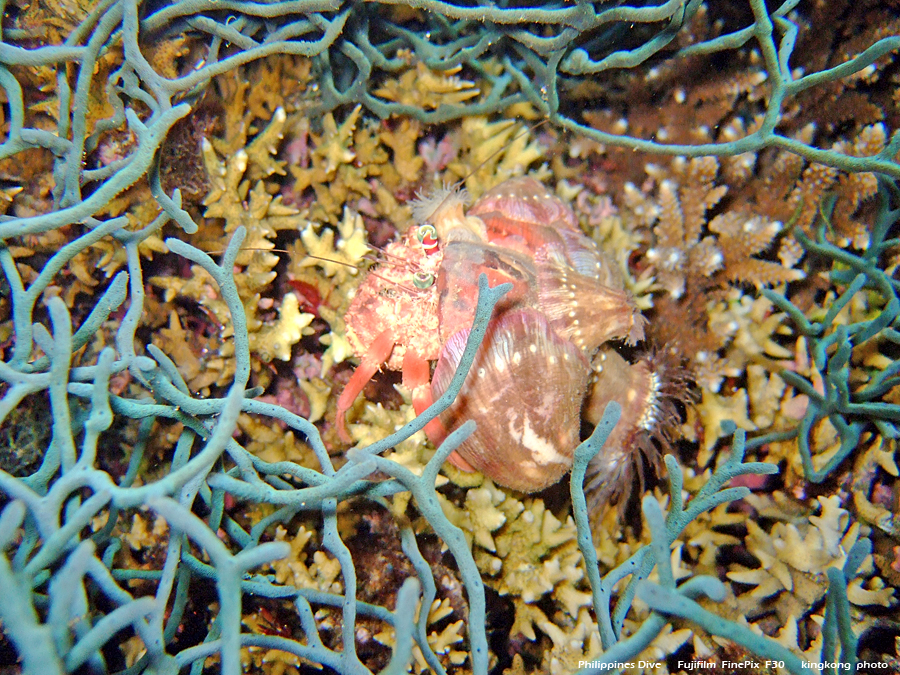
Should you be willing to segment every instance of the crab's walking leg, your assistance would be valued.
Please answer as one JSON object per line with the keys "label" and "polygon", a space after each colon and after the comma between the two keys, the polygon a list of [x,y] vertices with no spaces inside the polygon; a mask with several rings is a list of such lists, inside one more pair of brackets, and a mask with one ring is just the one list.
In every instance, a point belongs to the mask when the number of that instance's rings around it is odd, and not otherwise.
{"label": "crab's walking leg", "polygon": [[[417,415],[425,411],[434,401],[430,383],[430,370],[427,360],[412,350],[407,350],[404,359],[402,372],[403,380],[403,385],[411,391],[413,407]],[[429,440],[437,448],[446,438],[447,432],[439,418],[435,418],[426,425],[424,430]],[[471,472],[476,470],[454,450],[447,459],[461,471]]]}
{"label": "crab's walking leg", "polygon": [[[427,360],[415,350],[408,348],[405,354],[402,369],[402,383],[411,393],[413,408],[418,416],[434,402],[430,384],[431,376],[429,365]],[[435,418],[426,425],[424,430],[429,440],[436,446],[442,442],[447,434],[439,418]]]}
{"label": "crab's walking leg", "polygon": [[476,469],[454,450],[448,457],[448,461],[458,469],[469,474],[476,471]]}
{"label": "crab's walking leg", "polygon": [[390,329],[386,329],[378,335],[372,343],[340,395],[337,406],[336,425],[339,437],[344,443],[350,443],[352,440],[346,428],[345,415],[363,389],[380,367],[389,357],[395,344],[394,332]]}

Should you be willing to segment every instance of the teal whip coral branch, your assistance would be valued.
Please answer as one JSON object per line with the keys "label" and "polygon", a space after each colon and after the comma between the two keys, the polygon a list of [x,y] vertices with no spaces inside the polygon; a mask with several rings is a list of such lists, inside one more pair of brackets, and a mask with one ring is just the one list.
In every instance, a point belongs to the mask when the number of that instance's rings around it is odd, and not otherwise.
{"label": "teal whip coral branch", "polygon": [[[848,171],[874,171],[900,178],[896,157],[900,144],[897,133],[877,155],[857,158],[834,148],[816,147],[777,130],[785,118],[785,106],[804,92],[857,77],[900,49],[900,36],[881,37],[841,64],[797,76],[791,61],[799,28],[793,17],[797,0],[788,0],[770,12],[761,0],[747,0],[753,21],[728,33],[673,50],[677,37],[685,35],[701,3],[669,0],[655,5],[609,7],[602,2],[534,8],[475,7],[431,0],[421,0],[422,24],[419,32],[392,24],[383,7],[392,4],[303,1],[266,4],[243,2],[216,3],[180,0],[141,17],[136,0],[101,4],[64,45],[25,49],[1,43],[0,60],[15,65],[71,63],[80,69],[74,92],[64,78],[60,82],[63,109],[57,134],[25,126],[21,87],[7,70],[0,74],[11,108],[11,129],[0,153],[4,158],[27,148],[47,147],[57,155],[59,205],[68,208],[19,221],[15,230],[0,228],[1,236],[44,231],[88,216],[146,172],[160,143],[175,122],[189,111],[182,99],[192,100],[212,78],[256,60],[282,53],[314,57],[319,69],[320,101],[315,104],[317,113],[358,102],[379,116],[409,115],[428,123],[500,111],[527,100],[556,124],[601,142],[650,152],[684,156],[731,155],[775,147]],[[743,138],[713,143],[682,144],[601,131],[575,119],[564,104],[567,83],[584,81],[585,76],[638,68],[662,56],[674,63],[695,57],[730,53],[746,47],[753,40],[763,57],[762,69],[769,86],[763,125]],[[490,82],[490,92],[468,103],[446,103],[432,110],[385,98],[376,93],[379,82],[409,65],[396,54],[406,49],[435,71],[466,65]],[[83,175],[78,160],[97,143],[101,132],[126,121],[140,143],[84,201],[80,199]],[[179,30],[191,30],[206,43],[206,52],[185,75],[165,79],[151,67],[141,49],[141,39],[152,40]],[[125,49],[126,61],[110,78],[115,114],[88,137],[82,111],[87,110],[90,81],[103,50],[118,40]],[[617,49],[617,38],[635,26],[645,27],[646,40],[631,49]],[[143,120],[124,104],[129,98],[144,103],[152,113]],[[483,64],[492,56],[505,65],[499,73]],[[23,39],[22,30],[6,30],[5,40]],[[223,10],[230,13],[225,21],[216,14]]]}
{"label": "teal whip coral branch", "polygon": [[[160,402],[149,410],[137,401],[114,397],[111,406],[107,383],[113,364],[113,350],[105,349],[94,371],[94,385],[71,383],[67,387],[74,395],[89,396],[92,403],[80,456],[70,438],[67,400],[51,393],[59,412],[55,432],[60,436],[62,476],[54,482],[46,498],[32,492],[17,479],[0,471],[0,486],[8,496],[19,499],[6,508],[6,522],[26,506],[28,528],[45,541],[21,571],[39,579],[53,562],[77,554],[106,575],[121,576],[94,558],[94,547],[78,546],[68,555],[66,546],[112,498],[118,508],[147,504],[166,518],[172,531],[188,534],[211,555],[211,566],[201,565],[216,578],[222,606],[215,625],[221,637],[205,644],[204,650],[187,650],[178,656],[183,666],[186,658],[202,659],[211,650],[221,653],[225,672],[240,673],[239,645],[253,643],[254,638],[240,635],[240,599],[245,582],[243,570],[286,555],[285,544],[260,544],[257,537],[243,536],[244,550],[233,557],[205,524],[188,512],[202,485],[208,485],[221,503],[223,486],[246,498],[277,503],[272,494],[259,489],[243,494],[236,483],[210,472],[217,458],[227,451],[248,477],[269,466],[257,464],[230,438],[238,412],[255,404],[243,396],[250,363],[245,324],[236,316],[235,327],[236,352],[244,365],[237,366],[236,381],[225,400],[196,402],[168,377],[174,375],[161,351],[153,351],[160,367],[150,368],[143,358],[141,371]],[[169,474],[157,482],[139,487],[113,486],[104,472],[94,468],[97,437],[112,421],[111,407],[119,414],[139,418],[146,414],[164,415],[178,411],[186,425]],[[335,598],[343,609],[347,649],[336,657],[322,647],[301,650],[305,657],[334,665],[344,672],[368,672],[355,656],[352,646],[357,604],[353,590],[354,566],[336,528],[336,499],[367,491],[361,480],[375,470],[377,464],[367,457],[378,458],[382,469],[399,471],[402,467],[364,450],[360,459],[335,472],[323,448],[323,474],[298,467],[297,476],[316,475],[331,494],[288,489],[291,506],[316,508],[325,516],[325,547],[340,559],[346,585],[344,596]],[[86,631],[71,649],[57,643],[57,650],[71,668],[94,655],[111,633],[132,624],[148,649],[145,659],[160,665],[172,662],[164,650],[173,633],[173,626],[162,620],[180,563],[200,572],[199,561],[182,549],[178,534],[171,536],[163,574],[149,576],[159,580],[156,604],[148,598],[135,600],[108,577],[108,593],[123,605]],[[39,327],[34,338],[49,356],[50,373],[58,384],[48,384],[65,393],[71,346],[70,318],[60,300],[50,301],[55,337]],[[242,312],[231,271],[244,234],[239,228],[219,264],[195,248],[172,239],[169,248],[203,266],[220,284],[220,290],[234,313]],[[493,307],[507,288],[488,289],[484,278],[475,326],[462,368],[468,368],[484,333]],[[418,483],[433,485],[442,460],[465,435],[467,428],[452,438],[423,478],[405,475],[406,485],[380,492],[414,488]],[[67,508],[64,525],[56,517],[72,490],[91,484],[98,491],[77,509]],[[487,645],[482,628],[473,630],[472,640],[477,673],[487,671]],[[321,446],[316,429],[303,420],[280,410],[282,418],[310,436],[314,444]],[[467,578],[473,583],[472,609],[483,612],[483,591],[474,564]],[[27,663],[42,662],[28,651],[40,640],[17,639],[18,631],[11,634]],[[445,398],[436,402],[432,415],[450,403],[463,382],[463,372]],[[287,589],[257,583],[253,587],[258,594],[283,597]],[[20,544],[16,556],[23,563],[36,540],[34,536]],[[455,541],[449,531],[444,533],[460,556],[469,555],[461,535]],[[190,460],[187,453],[195,437],[205,441],[205,447]],[[52,582],[49,596],[81,586]],[[69,622],[65,603],[57,601],[59,621]],[[399,432],[407,438],[425,423],[420,421]],[[238,536],[242,530],[235,522],[225,522],[226,529]],[[176,619],[188,598],[179,592],[180,605],[172,615]],[[274,466],[271,473],[284,475],[284,466]],[[419,645],[426,653],[428,649],[419,630]],[[288,520],[296,508],[277,515]],[[436,520],[442,518],[439,508],[430,515]],[[24,607],[32,606],[33,598],[23,598]],[[131,327],[120,328],[133,336]],[[121,578],[141,578],[127,573]],[[177,502],[164,495],[178,495]],[[409,637],[399,636],[401,645]]]}
{"label": "teal whip coral branch", "polygon": [[[601,579],[597,570],[597,559],[590,533],[586,502],[581,487],[588,462],[598,452],[619,414],[618,405],[610,404],[595,432],[597,438],[591,437],[576,449],[572,483],[573,510],[579,533],[579,546],[585,559],[593,593],[595,610],[604,648],[611,649],[619,640],[623,622],[639,585],[659,562],[660,551],[665,551],[663,557],[668,565],[668,549],[689,523],[701,513],[712,509],[721,504],[745,497],[750,492],[746,487],[722,488],[733,478],[744,475],[763,475],[777,473],[777,466],[756,462],[744,462],[745,433],[729,425],[726,431],[735,434],[731,453],[697,495],[685,506],[682,497],[683,481],[681,468],[673,455],[666,455],[665,460],[668,472],[671,508],[665,522],[665,540],[664,549],[658,533],[654,533],[654,545],[642,547],[625,562]],[[610,615],[610,605],[614,587],[622,580],[630,576],[630,580],[616,603],[614,610]],[[660,622],[653,636],[663,627]]]}
{"label": "teal whip coral branch", "polygon": [[[772,639],[755,633],[747,627],[720,617],[699,605],[694,599],[703,597],[720,602],[727,595],[722,581],[713,577],[696,576],[676,586],[670,555],[670,547],[690,521],[700,513],[718,505],[746,497],[751,492],[745,487],[721,488],[732,479],[744,475],[777,473],[777,467],[770,464],[742,461],[746,440],[743,430],[728,429],[734,434],[731,454],[685,508],[682,498],[682,472],[673,456],[666,456],[670,489],[671,509],[665,518],[658,500],[649,494],[643,498],[642,511],[651,535],[651,542],[601,579],[599,575],[584,499],[579,488],[588,462],[601,448],[620,413],[611,403],[593,436],[576,449],[572,486],[573,509],[579,533],[579,545],[585,558],[594,599],[594,608],[604,642],[604,653],[592,660],[592,666],[581,671],[585,674],[606,672],[617,664],[634,661],[663,629],[672,616],[698,625],[711,635],[727,638],[760,658],[784,662],[786,669],[795,675],[809,675],[813,672],[800,657]],[[848,553],[842,569],[829,568],[825,619],[822,629],[824,637],[820,657],[821,663],[839,661],[855,667],[857,639],[851,625],[846,587],[872,548],[869,540],[860,538]],[[635,632],[626,638],[620,635],[621,622],[636,596],[654,610]],[[632,579],[619,597],[612,618],[609,611],[613,587],[629,575]],[[655,566],[658,571],[659,583],[651,583],[646,578]]]}
{"label": "teal whip coral branch", "polygon": [[[764,435],[753,440],[752,447],[758,447],[772,440],[797,437],[805,478],[816,483],[822,482],[858,447],[864,430],[873,426],[885,437],[895,439],[899,436],[900,405],[882,400],[889,391],[900,384],[900,362],[896,361],[872,374],[863,386],[853,387],[850,382],[853,352],[869,341],[890,345],[900,344],[900,334],[897,329],[900,304],[897,281],[884,272],[882,259],[888,249],[900,240],[886,238],[900,217],[900,209],[891,206],[899,196],[894,182],[882,180],[880,184],[878,216],[871,230],[869,245],[865,251],[856,253],[838,247],[826,240],[833,200],[822,203],[815,242],[799,232],[795,235],[808,253],[831,262],[830,278],[842,291],[819,320],[812,321],[786,297],[770,289],[762,289],[763,294],[794,321],[798,333],[806,338],[815,368],[822,374],[822,390],[800,373],[785,370],[781,374],[783,379],[808,397],[809,405],[799,424],[793,430]],[[840,434],[840,448],[820,466],[815,465],[811,440],[813,428],[826,417]],[[877,313],[871,319],[845,324],[837,322],[838,316],[852,303],[867,294]]]}
{"label": "teal whip coral branch", "polygon": [[[763,0],[748,0],[755,22],[748,27],[714,39],[687,47],[675,54],[678,59],[700,54],[707,55],[737,48],[752,39],[756,40],[764,59],[766,79],[770,85],[769,99],[764,118],[758,129],[742,138],[719,143],[671,144],[596,130],[569,118],[552,108],[544,110],[555,123],[602,143],[648,152],[689,157],[711,155],[726,156],[758,151],[767,148],[780,148],[801,156],[810,161],[829,165],[848,172],[869,171],[879,172],[900,179],[900,168],[896,156],[900,148],[900,133],[895,132],[889,144],[876,155],[869,157],[855,157],[829,149],[818,148],[778,133],[776,129],[782,121],[784,104],[792,97],[809,88],[840,80],[852,74],[859,73],[886,55],[900,50],[900,36],[885,37],[877,41],[861,53],[839,66],[795,78],[789,60],[794,50],[798,26],[785,16],[797,6],[799,0],[788,0],[770,13]],[[575,49],[561,64],[562,69],[572,73],[597,72],[610,66],[631,67],[643,62],[656,52],[649,41],[626,63],[593,62],[583,50]],[[776,44],[776,26],[782,35]]]}

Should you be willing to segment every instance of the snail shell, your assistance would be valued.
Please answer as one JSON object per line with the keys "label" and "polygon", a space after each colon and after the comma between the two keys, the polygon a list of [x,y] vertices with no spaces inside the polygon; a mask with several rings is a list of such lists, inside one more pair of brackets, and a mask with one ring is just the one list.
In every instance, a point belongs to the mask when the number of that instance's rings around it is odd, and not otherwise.
{"label": "snail shell", "polygon": [[[524,492],[534,492],[557,482],[571,467],[573,452],[579,440],[581,406],[591,374],[590,364],[575,344],[558,336],[540,312],[526,309],[509,312],[493,321],[462,389],[455,402],[441,417],[444,426],[451,430],[469,418],[477,422],[476,431],[456,450],[468,463],[501,485]],[[432,389],[436,398],[445,391],[460,361],[469,330],[462,330],[447,341],[433,376]]]}

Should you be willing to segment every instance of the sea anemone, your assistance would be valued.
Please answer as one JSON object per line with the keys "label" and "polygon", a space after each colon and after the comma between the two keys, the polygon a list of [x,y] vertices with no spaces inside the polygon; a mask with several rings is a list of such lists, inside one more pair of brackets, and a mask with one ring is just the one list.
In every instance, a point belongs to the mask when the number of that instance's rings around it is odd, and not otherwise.
{"label": "sea anemone", "polygon": [[420,191],[416,193],[416,198],[410,204],[414,221],[417,225],[429,224],[435,226],[439,240],[444,242],[454,239],[471,239],[473,234],[476,239],[484,239],[486,235],[484,223],[478,218],[466,216],[465,209],[470,203],[469,193],[460,183],[446,184],[429,192]]}
{"label": "sea anemone", "polygon": [[645,463],[655,472],[659,467],[661,457],[672,444],[675,429],[681,420],[677,405],[691,399],[688,374],[677,360],[677,355],[667,350],[650,352],[632,364],[612,349],[602,349],[593,360],[594,377],[582,412],[584,419],[593,424],[597,424],[610,400],[618,402],[622,409],[620,420],[598,455],[589,463],[584,486],[591,514],[597,513],[602,505],[609,502],[616,502],[623,508],[637,476],[641,493],[645,488]]}

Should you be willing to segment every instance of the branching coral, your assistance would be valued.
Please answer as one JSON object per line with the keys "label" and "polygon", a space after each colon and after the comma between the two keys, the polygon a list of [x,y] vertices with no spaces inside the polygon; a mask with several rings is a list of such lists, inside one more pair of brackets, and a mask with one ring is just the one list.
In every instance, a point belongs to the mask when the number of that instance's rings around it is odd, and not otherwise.
{"label": "branching coral", "polygon": [[580,553],[577,548],[574,521],[561,522],[538,500],[528,500],[523,503],[507,497],[499,505],[498,517],[492,540],[477,542],[487,552],[477,552],[476,561],[483,572],[491,578],[489,582],[502,596],[511,595],[516,606],[516,618],[511,630],[512,635],[522,634],[531,641],[535,639],[534,626],[547,621],[545,613],[538,605],[540,599],[549,594],[556,608],[564,610],[571,619],[578,618],[580,608],[589,605],[591,596],[582,589],[579,583],[584,577]]}
{"label": "branching coral", "polygon": [[628,188],[633,205],[643,213],[658,214],[653,227],[656,242],[647,252],[647,259],[657,272],[657,279],[665,291],[676,300],[684,296],[687,288],[701,286],[694,293],[708,291],[728,282],[749,283],[760,287],[800,279],[802,273],[771,262],[752,257],[768,250],[783,226],[754,214],[731,210],[718,214],[707,222],[707,212],[713,209],[727,193],[727,186],[714,184],[719,165],[715,157],[689,160],[674,160],[667,172],[651,171],[650,176],[660,181],[658,195],[654,205],[642,204],[634,186]]}
{"label": "branching coral", "polygon": [[[752,520],[747,521],[748,534],[746,541],[747,549],[759,562],[759,567],[750,569],[734,564],[727,577],[752,589],[738,598],[738,611],[753,623],[769,612],[775,612],[783,626],[809,615],[813,609],[818,607],[829,586],[827,570],[831,568],[841,569],[845,566],[847,556],[862,534],[859,523],[852,523],[848,512],[839,506],[840,497],[818,498],[820,513],[798,523],[777,522],[768,533]],[[858,569],[855,577],[848,579],[847,596],[852,605],[871,605],[888,606],[894,604],[894,589],[887,587],[879,576],[873,576],[872,558],[867,556]],[[858,634],[867,627],[865,619],[858,615],[855,630]],[[759,499],[750,502],[761,505]]]}
{"label": "branching coral", "polygon": [[[374,94],[384,99],[424,110],[434,110],[444,105],[456,105],[477,97],[480,93],[474,82],[465,80],[457,76],[462,69],[460,65],[440,73],[431,69],[420,61],[403,73],[400,77],[387,80]],[[410,58],[411,54],[407,53],[405,58]]]}
{"label": "branching coral", "polygon": [[[660,295],[654,298],[654,319],[649,326],[650,339],[687,363],[694,377],[712,392],[718,392],[723,377],[736,375],[751,361],[763,356],[784,356],[784,350],[773,341],[772,334],[779,327],[780,315],[767,315],[771,305],[759,305],[734,288],[731,284],[749,284],[759,287],[798,280],[804,275],[802,271],[764,258],[783,229],[783,225],[749,212],[728,208],[710,218],[707,214],[716,208],[727,194],[727,186],[715,183],[720,165],[714,157],[701,159],[674,160],[667,169],[652,165],[647,167],[651,180],[659,186],[654,199],[630,184],[625,186],[623,219],[634,227],[651,230],[652,241],[645,253],[646,262],[655,276]],[[740,355],[726,349],[739,334],[744,342],[738,346]],[[718,420],[709,426],[718,434]]]}
{"label": "branching coral", "polygon": [[[259,319],[264,294],[274,279],[278,257],[270,252],[275,247],[274,240],[280,230],[298,230],[306,221],[294,208],[284,205],[279,197],[271,197],[261,179],[252,184],[247,176],[256,173],[266,175],[284,170],[270,160],[277,152],[277,143],[286,120],[284,110],[275,111],[271,123],[252,141],[247,150],[240,150],[224,160],[219,159],[211,143],[204,141],[203,152],[212,188],[205,199],[207,224],[199,237],[211,248],[216,247],[221,235],[216,226],[209,223],[213,219],[224,221],[224,233],[230,233],[243,226],[248,233],[244,248],[235,260],[242,272],[237,278],[239,291],[247,318],[252,352],[263,361],[290,359],[290,348],[301,339],[314,315],[301,312],[297,296],[289,293],[282,297],[276,320]],[[165,289],[169,298],[179,294],[191,298],[207,309],[224,330],[219,337],[227,339],[231,334],[229,309],[215,288],[212,277],[199,266],[193,266],[191,279],[156,277],[150,280],[156,285]],[[215,350],[222,359],[217,384],[225,384],[234,372],[232,344],[225,339]],[[164,340],[161,346],[165,349],[168,345]]]}
{"label": "branching coral", "polygon": [[[828,236],[843,246],[851,245],[863,249],[868,245],[869,227],[859,219],[864,206],[877,192],[877,176],[872,172],[844,173],[826,165],[805,162],[799,157],[781,152],[771,164],[762,168],[763,187],[755,193],[752,208],[810,236],[813,232],[815,222],[826,199],[833,204]],[[885,127],[879,123],[864,128],[849,142],[840,140],[834,146],[849,156],[874,156],[885,149],[887,141]],[[798,132],[798,139],[811,139],[817,131],[811,124]],[[783,250],[779,255],[784,260],[789,251]]]}
{"label": "branching coral", "polygon": [[310,166],[291,166],[290,170],[295,179],[292,189],[298,195],[310,187],[315,191],[316,199],[310,209],[310,218],[316,221],[337,223],[344,205],[356,199],[372,197],[372,189],[367,179],[381,173],[381,165],[387,163],[388,157],[386,150],[378,145],[372,132],[368,128],[356,129],[362,108],[357,106],[339,126],[330,112],[324,116],[321,135],[311,134]]}
{"label": "branching coral", "polygon": [[[484,117],[469,117],[461,123],[460,157],[449,163],[443,178],[444,184],[462,179],[471,197],[475,199],[484,192],[509,178],[524,175],[531,165],[543,157],[544,152],[539,144],[534,140],[527,126],[510,121],[490,122]],[[537,179],[543,177],[539,172],[534,174]]]}

